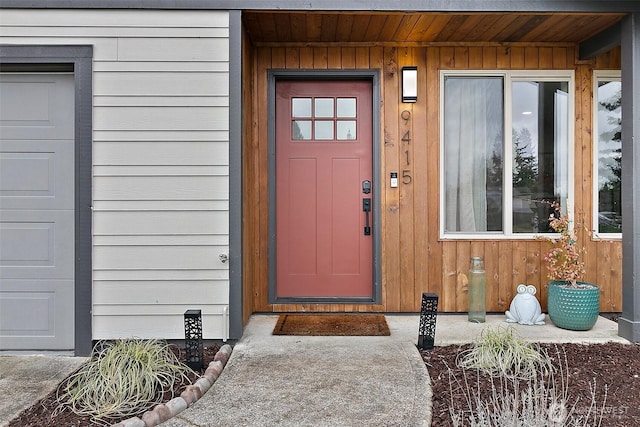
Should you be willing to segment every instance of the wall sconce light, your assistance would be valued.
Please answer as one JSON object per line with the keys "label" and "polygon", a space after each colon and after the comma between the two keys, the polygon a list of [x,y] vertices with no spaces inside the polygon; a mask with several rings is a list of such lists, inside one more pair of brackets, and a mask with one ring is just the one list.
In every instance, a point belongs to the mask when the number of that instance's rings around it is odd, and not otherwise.
{"label": "wall sconce light", "polygon": [[418,75],[417,66],[407,66],[402,68],[402,103],[414,103],[417,101],[418,85]]}

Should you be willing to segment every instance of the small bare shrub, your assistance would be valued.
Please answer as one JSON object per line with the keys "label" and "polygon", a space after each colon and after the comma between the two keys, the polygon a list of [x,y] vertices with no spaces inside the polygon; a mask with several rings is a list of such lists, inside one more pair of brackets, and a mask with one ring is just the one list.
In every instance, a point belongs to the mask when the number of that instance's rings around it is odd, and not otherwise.
{"label": "small bare shrub", "polygon": [[[451,396],[455,393],[464,393],[467,408],[454,408],[453,397],[450,409],[450,416],[455,427],[469,426],[474,427],[501,427],[505,426],[524,427],[583,427],[600,426],[604,411],[598,410],[595,381],[591,387],[591,402],[586,413],[578,414],[575,409],[578,402],[568,402],[569,381],[565,354],[564,363],[556,368],[549,369],[545,372],[539,371],[525,379],[514,376],[488,375],[480,368],[475,369],[475,386],[469,379],[467,370],[463,370],[462,379],[455,377],[452,370],[449,371],[450,378]],[[480,384],[484,381],[489,381],[491,392],[483,392]],[[541,352],[541,357],[546,360],[545,365],[551,366],[550,358],[546,352]],[[604,409],[606,401],[606,386],[602,408]],[[558,349],[558,358],[562,360]]]}

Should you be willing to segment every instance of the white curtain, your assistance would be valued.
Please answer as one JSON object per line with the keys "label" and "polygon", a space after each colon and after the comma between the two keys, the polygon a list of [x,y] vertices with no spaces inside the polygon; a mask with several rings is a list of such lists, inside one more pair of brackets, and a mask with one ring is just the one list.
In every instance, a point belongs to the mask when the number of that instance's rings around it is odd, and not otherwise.
{"label": "white curtain", "polygon": [[478,232],[487,231],[487,165],[495,148],[502,152],[503,96],[503,78],[464,78],[450,77],[445,82],[444,131],[445,229],[448,232]]}

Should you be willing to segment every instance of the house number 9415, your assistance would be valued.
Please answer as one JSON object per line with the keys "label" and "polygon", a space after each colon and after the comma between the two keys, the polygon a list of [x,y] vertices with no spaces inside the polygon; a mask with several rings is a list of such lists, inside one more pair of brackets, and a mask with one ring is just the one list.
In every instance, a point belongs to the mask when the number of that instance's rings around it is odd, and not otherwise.
{"label": "house number 9415", "polygon": [[[401,142],[406,144],[407,149],[403,151],[404,157],[405,166],[410,166],[411,161],[410,158],[411,151],[410,153],[409,147],[411,143],[411,132],[409,126],[409,121],[411,117],[411,113],[407,110],[405,110],[401,113],[401,117],[404,121],[405,128],[404,132],[401,137]],[[401,177],[402,183],[406,185],[411,183],[412,181],[411,169],[403,169]]]}

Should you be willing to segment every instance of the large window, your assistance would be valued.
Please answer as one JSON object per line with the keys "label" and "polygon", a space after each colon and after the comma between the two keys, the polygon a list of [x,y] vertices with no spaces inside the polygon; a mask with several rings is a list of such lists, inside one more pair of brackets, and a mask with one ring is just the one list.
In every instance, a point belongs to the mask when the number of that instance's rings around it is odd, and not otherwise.
{"label": "large window", "polygon": [[622,229],[621,184],[621,166],[622,154],[621,131],[621,84],[619,72],[596,72],[594,78],[595,109],[594,114],[594,142],[595,146],[594,173],[594,220],[593,229],[597,231],[597,235],[615,234],[610,237],[620,237]]}
{"label": "large window", "polygon": [[442,228],[446,237],[484,237],[488,234],[510,236],[550,232],[548,221],[552,202],[559,202],[566,208],[571,189],[570,170],[572,87],[572,76],[570,72],[545,74],[533,76],[515,72],[484,74],[477,73],[443,72],[443,120],[442,135],[443,197]]}

